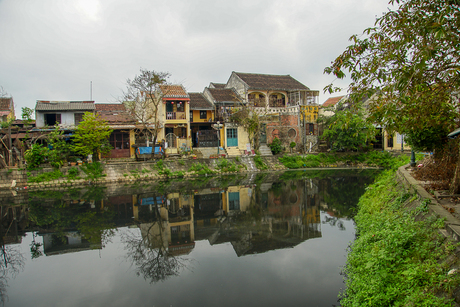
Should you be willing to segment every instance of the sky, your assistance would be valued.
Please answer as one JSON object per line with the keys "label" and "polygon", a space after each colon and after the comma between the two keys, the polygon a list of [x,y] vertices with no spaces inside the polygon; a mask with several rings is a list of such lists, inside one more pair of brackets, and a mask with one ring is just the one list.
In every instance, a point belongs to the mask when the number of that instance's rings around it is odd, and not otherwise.
{"label": "sky", "polygon": [[[349,37],[354,34],[361,34],[363,30],[374,25],[375,19],[389,8],[388,0],[170,0],[166,1],[148,0],[74,0],[70,1],[54,0],[0,0],[0,86],[14,99],[16,117],[20,119],[22,107],[34,108],[37,100],[68,101],[93,100],[97,102],[118,102],[128,78],[133,79],[139,72],[140,68],[171,73],[170,82],[183,85],[188,92],[202,92],[210,82],[226,83],[232,72],[290,75],[311,89],[320,91],[319,103],[323,103],[327,98],[346,94],[346,91],[333,94],[324,93],[323,88],[334,80],[333,76],[323,74],[324,69],[350,44]],[[340,81],[334,84],[347,88],[347,81]]]}

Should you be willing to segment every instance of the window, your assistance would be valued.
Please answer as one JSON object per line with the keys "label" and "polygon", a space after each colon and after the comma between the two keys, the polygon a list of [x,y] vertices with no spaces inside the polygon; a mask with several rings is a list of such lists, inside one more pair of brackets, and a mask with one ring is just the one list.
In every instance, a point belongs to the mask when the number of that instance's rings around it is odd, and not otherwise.
{"label": "window", "polygon": [[49,126],[53,126],[61,123],[61,114],[44,114],[44,119],[45,125]]}
{"label": "window", "polygon": [[111,135],[109,141],[111,146],[115,149],[129,149],[129,133],[118,131],[111,133]]}
{"label": "window", "polygon": [[83,122],[83,117],[84,113],[76,113],[74,114],[75,126],[77,126],[82,120]]}
{"label": "window", "polygon": [[185,103],[180,101],[178,101],[177,103],[176,101],[177,111],[178,112],[184,112],[185,110]]}
{"label": "window", "polygon": [[200,119],[207,119],[207,111],[200,111]]}

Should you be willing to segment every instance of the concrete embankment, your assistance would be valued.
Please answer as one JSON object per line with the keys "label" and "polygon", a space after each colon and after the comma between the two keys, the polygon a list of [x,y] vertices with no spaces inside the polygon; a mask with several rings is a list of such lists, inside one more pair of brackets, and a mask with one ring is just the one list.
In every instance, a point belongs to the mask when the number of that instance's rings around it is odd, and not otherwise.
{"label": "concrete embankment", "polygon": [[[189,169],[199,164],[210,170],[215,174],[230,174],[261,171],[257,168],[253,157],[241,157],[239,158],[227,158],[228,164],[234,166],[232,171],[227,171],[226,168],[219,167],[217,159],[167,159],[163,160],[163,170],[167,170],[171,171],[169,175],[166,175],[157,168],[158,161],[143,161],[139,162],[133,161],[102,161],[103,173],[103,177],[98,178],[98,183],[104,185],[113,183],[158,180],[180,176],[187,177],[192,177],[201,176],[196,172]],[[35,177],[41,174],[55,171],[55,169],[48,167],[33,171],[28,171],[24,169],[18,169],[0,170],[0,190],[17,189],[36,189],[88,185],[88,178],[78,166],[60,168],[63,177],[56,180],[33,183],[27,181],[30,176]],[[263,163],[267,166],[267,170],[274,171],[287,169],[281,164],[280,164],[277,157],[261,157]],[[69,179],[67,176],[71,168],[79,169],[78,179]],[[209,176],[214,175],[210,173]]]}
{"label": "concrete embankment", "polygon": [[428,205],[430,212],[438,217],[445,219],[445,223],[446,227],[442,232],[445,236],[457,242],[460,242],[460,220],[456,218],[442,206],[436,198],[425,190],[421,182],[412,177],[410,170],[411,170],[410,165],[404,165],[399,168],[397,172],[397,177],[400,183],[404,186],[407,191],[418,194],[420,200],[429,200]]}

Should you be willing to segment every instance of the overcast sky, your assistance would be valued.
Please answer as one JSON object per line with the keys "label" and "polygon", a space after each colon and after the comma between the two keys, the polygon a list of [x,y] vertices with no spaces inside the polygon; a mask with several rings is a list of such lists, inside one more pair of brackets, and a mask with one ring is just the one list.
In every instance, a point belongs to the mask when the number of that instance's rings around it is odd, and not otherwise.
{"label": "overcast sky", "polygon": [[115,102],[124,89],[127,78],[133,78],[141,67],[150,70],[171,72],[171,82],[183,84],[188,92],[201,92],[211,82],[226,83],[232,71],[251,73],[288,74],[312,89],[321,91],[319,103],[323,102],[332,95],[323,93],[323,87],[333,81],[333,76],[324,75],[323,71],[349,44],[348,38],[354,34],[361,34],[364,29],[374,25],[375,18],[383,13],[389,6],[387,0],[171,0],[164,1],[148,0],[70,0],[0,0],[0,84],[14,99],[17,118],[21,117],[21,107],[34,108],[36,100],[91,100],[90,82],[92,81],[92,99],[98,102]]}

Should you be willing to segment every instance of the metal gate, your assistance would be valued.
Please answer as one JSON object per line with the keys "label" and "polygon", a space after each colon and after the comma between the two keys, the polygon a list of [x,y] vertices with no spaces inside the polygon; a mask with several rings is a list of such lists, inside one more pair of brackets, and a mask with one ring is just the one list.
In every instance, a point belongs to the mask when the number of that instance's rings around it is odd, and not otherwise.
{"label": "metal gate", "polygon": [[166,141],[168,145],[166,146],[173,148],[177,148],[177,137],[174,133],[170,133],[165,136],[165,141]]}
{"label": "metal gate", "polygon": [[218,138],[217,131],[213,130],[199,130],[197,136],[197,143],[198,147],[217,147],[218,145]]}

